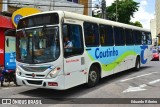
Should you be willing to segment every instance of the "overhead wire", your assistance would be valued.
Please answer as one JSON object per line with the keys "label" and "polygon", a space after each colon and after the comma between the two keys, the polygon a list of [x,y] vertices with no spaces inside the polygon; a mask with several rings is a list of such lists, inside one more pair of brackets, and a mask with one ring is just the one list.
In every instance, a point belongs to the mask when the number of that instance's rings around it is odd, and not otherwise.
{"label": "overhead wire", "polygon": [[[87,4],[95,4],[97,2],[95,1],[86,3],[82,2],[74,3],[76,2],[66,1],[65,2],[62,0],[49,0],[44,2],[48,2],[61,3],[68,3],[72,4],[73,3],[78,4],[82,3],[86,5]],[[14,2],[19,3],[21,3],[17,0],[14,0]],[[12,0],[12,4],[13,2],[13,0]],[[25,2],[27,3],[26,0]],[[34,2],[36,2],[35,0]],[[39,0],[37,0],[37,1],[38,1]],[[28,3],[29,3],[29,2],[28,1]]]}
{"label": "overhead wire", "polygon": [[[17,3],[19,2],[15,3],[13,3],[9,2],[11,3],[6,3],[0,2],[0,4],[4,4],[13,5],[27,5],[25,6],[29,5],[33,5],[34,7],[34,5],[39,6],[52,6],[49,4],[39,4],[25,3]],[[76,8],[96,8],[92,6],[86,6],[82,7],[78,6],[73,6],[59,5],[60,6],[54,5],[54,7],[63,7]]]}
{"label": "overhead wire", "polygon": [[[42,4],[34,4],[27,2],[29,3],[25,2],[27,3],[21,3],[17,0],[12,0],[12,2],[6,3],[0,2],[0,4],[4,4],[15,5],[13,4],[18,5],[26,5],[41,6],[47,6],[58,7],[62,7],[75,8],[97,8],[97,1],[94,1],[86,3],[82,2],[76,3],[74,4],[87,5],[89,4],[89,6],[79,7],[81,6],[71,6],[61,5],[57,6],[55,5],[53,6],[53,4],[51,6],[51,1],[52,3],[70,3],[70,4],[74,3],[73,0],[71,1],[73,2],[69,1],[65,1],[65,2],[62,0],[48,0],[49,3],[50,1],[50,4],[48,5]],[[34,0],[35,3],[37,2]]]}

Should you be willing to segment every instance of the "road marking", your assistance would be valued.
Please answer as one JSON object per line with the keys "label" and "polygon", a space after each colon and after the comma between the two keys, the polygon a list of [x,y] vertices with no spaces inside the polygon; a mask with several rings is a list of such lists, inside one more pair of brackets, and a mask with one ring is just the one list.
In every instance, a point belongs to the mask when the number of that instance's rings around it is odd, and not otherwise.
{"label": "road marking", "polygon": [[6,90],[10,88],[1,88]]}
{"label": "road marking", "polygon": [[158,79],[153,81],[152,81],[147,84],[143,84],[138,86],[138,87],[129,86],[128,89],[124,90],[122,93],[132,92],[141,91],[147,90],[148,89],[143,88],[149,85],[156,84],[154,83],[160,82],[160,79]]}
{"label": "road marking", "polygon": [[152,81],[147,84],[151,85],[154,84],[158,82],[160,82],[160,79],[159,79]]}
{"label": "road marking", "polygon": [[120,81],[123,82],[137,78],[150,75],[152,74],[159,73],[157,72],[152,72],[154,73],[150,73],[137,76],[130,78],[122,80]]}

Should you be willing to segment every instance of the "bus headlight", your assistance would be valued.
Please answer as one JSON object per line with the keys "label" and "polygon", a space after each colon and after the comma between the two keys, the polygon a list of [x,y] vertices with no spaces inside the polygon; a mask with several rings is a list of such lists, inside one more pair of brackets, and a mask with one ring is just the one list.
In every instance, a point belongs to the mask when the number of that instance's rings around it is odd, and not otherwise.
{"label": "bus headlight", "polygon": [[19,76],[22,74],[18,68],[16,68],[16,74]]}
{"label": "bus headlight", "polygon": [[47,78],[52,78],[56,77],[59,72],[60,72],[60,68],[58,68],[60,67],[56,68],[50,72],[47,76]]}

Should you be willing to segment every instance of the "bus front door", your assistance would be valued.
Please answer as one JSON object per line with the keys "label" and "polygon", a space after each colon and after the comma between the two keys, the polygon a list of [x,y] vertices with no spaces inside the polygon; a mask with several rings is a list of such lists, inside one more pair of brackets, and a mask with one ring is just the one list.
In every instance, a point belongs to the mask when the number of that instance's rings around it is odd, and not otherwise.
{"label": "bus front door", "polygon": [[[64,46],[64,66],[65,82],[65,87],[66,89],[69,88],[82,84],[86,82],[87,76],[85,69],[85,63],[84,54],[84,50],[82,32],[82,27],[80,25],[76,24],[65,24],[63,25],[63,29],[64,45],[66,41],[71,43],[66,43],[67,44],[70,45],[67,49],[65,46]],[[67,35],[67,38],[69,39],[65,40],[65,39]]]}

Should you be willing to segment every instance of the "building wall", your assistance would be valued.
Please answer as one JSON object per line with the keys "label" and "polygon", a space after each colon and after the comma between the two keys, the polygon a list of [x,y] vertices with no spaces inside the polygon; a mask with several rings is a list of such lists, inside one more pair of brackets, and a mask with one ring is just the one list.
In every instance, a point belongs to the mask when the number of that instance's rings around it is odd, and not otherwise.
{"label": "building wall", "polygon": [[152,42],[154,46],[157,45],[158,41],[157,35],[156,32],[156,18],[152,19],[151,18],[150,25],[152,38]]}
{"label": "building wall", "polygon": [[[28,1],[24,0],[8,0],[9,3],[18,3],[16,4],[10,4],[8,7],[8,11],[12,13],[17,10],[17,9],[23,7],[27,7],[22,5],[16,5],[22,3],[22,4],[24,3],[35,4],[39,5],[37,4],[52,5],[50,6],[39,6],[39,7],[35,5],[29,5],[31,6],[27,5],[30,7],[34,7],[37,8],[42,11],[57,10],[63,10],[67,11],[74,12],[81,14],[92,16],[92,8],[89,7],[92,7],[92,0],[79,0],[79,4],[67,1],[68,0],[60,0],[62,1],[58,2],[59,1],[53,2],[53,0],[47,0],[39,2],[39,0],[26,0]],[[54,7],[57,6],[68,6],[79,7],[81,8],[77,8],[61,7]],[[0,4],[0,11],[2,11],[2,4]],[[4,0],[0,0],[1,3]]]}
{"label": "building wall", "polygon": [[160,20],[159,22],[160,18],[160,0],[156,0],[156,11],[155,9],[156,13],[156,21],[157,19],[156,24],[156,33],[157,35],[160,34]]}
{"label": "building wall", "polygon": [[[56,10],[60,10],[73,12],[81,14],[83,14],[84,9],[82,8],[85,7],[81,4],[79,4],[67,1],[68,0],[63,0],[57,1],[57,0],[55,1],[51,0],[47,0],[39,2],[39,0],[26,0],[28,1],[24,0],[8,0],[9,3],[17,3],[17,4],[10,4],[9,6],[18,8],[25,7],[27,6],[22,4],[28,4],[26,3],[32,4],[36,4],[34,5],[26,5],[29,7],[33,7],[38,9],[42,11],[47,11]],[[14,10],[12,9],[14,8],[10,9],[8,10],[10,11]],[[37,6],[39,5],[46,5],[44,6]],[[69,6],[67,7],[62,7],[64,6]],[[76,7],[80,7],[81,8],[76,8]],[[19,4],[21,5],[16,5]]]}
{"label": "building wall", "polygon": [[[2,5],[1,3],[0,6],[0,13],[2,10]],[[0,0],[0,1],[2,4],[2,0]]]}
{"label": "building wall", "polygon": [[88,0],[79,0],[79,3],[83,5],[84,5],[84,9],[83,13],[84,15],[88,15],[88,9],[89,5],[88,4]]}
{"label": "building wall", "polygon": [[79,3],[83,5],[84,5],[84,13],[82,14],[92,16],[92,7],[91,9],[92,5],[92,0],[79,0]]}
{"label": "building wall", "polygon": [[152,19],[151,18],[151,22],[150,25],[152,38],[156,38],[157,34],[156,33],[156,18]]}
{"label": "building wall", "polygon": [[18,9],[20,9],[18,7],[10,6],[8,6],[8,10],[11,14],[12,13]]}
{"label": "building wall", "polygon": [[[92,8],[88,8],[88,15],[91,16],[92,16]],[[92,0],[88,0],[89,7],[92,7]]]}
{"label": "building wall", "polygon": [[[18,9],[18,8],[14,6],[15,7],[11,6],[8,6],[8,12],[12,13]],[[3,4],[0,4],[0,12],[2,12],[2,10]],[[4,0],[0,0],[0,3],[4,2],[2,1]]]}

